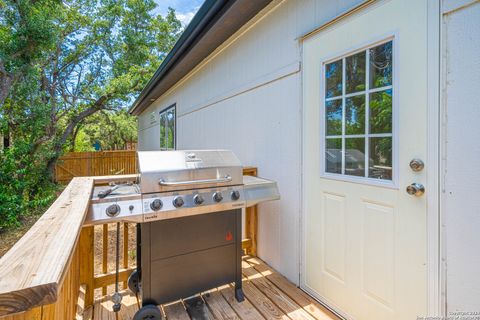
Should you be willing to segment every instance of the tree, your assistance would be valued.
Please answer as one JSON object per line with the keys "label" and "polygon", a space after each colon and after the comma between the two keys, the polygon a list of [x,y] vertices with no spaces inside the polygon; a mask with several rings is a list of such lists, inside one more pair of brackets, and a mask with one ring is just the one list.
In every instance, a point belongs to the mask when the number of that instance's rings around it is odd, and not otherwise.
{"label": "tree", "polygon": [[52,170],[58,156],[77,125],[85,119],[101,110],[117,110],[129,102],[145,85],[180,33],[181,25],[171,9],[166,18],[149,13],[156,7],[154,1],[128,0],[127,1],[77,2],[71,5],[69,12],[73,13],[74,19],[67,17],[63,20],[64,28],[73,31],[59,42],[47,68],[43,71],[43,77],[52,106],[52,126],[61,123],[59,132],[52,132],[49,139],[53,139],[53,153],[47,164],[48,170]]}
{"label": "tree", "polygon": [[32,88],[21,84],[34,79],[38,76],[37,64],[45,58],[47,53],[53,48],[56,32],[55,22],[50,18],[60,7],[61,2],[53,0],[23,1],[15,1],[15,2],[0,0],[0,103],[2,107],[0,115],[2,133],[6,141],[6,147],[10,144],[10,132],[16,124],[14,117],[15,105],[11,100],[5,105],[6,99],[20,93],[33,94],[25,89]]}
{"label": "tree", "polygon": [[59,7],[61,2],[52,0],[26,1],[19,1],[11,2],[2,0],[0,3],[0,19],[1,23],[0,28],[0,104],[3,104],[11,89],[15,84],[22,80],[29,72],[34,71],[36,62],[40,61],[45,53],[52,48],[55,34],[55,26],[54,21],[50,18]]}
{"label": "tree", "polygon": [[95,151],[94,145],[98,145],[103,150],[110,150],[125,149],[128,143],[137,142],[137,123],[136,118],[129,115],[126,110],[121,110],[113,112],[104,110],[86,119],[81,125],[77,126],[77,129],[72,136],[70,140],[70,149],[73,151]]}
{"label": "tree", "polygon": [[[34,153],[41,146],[48,144],[51,151],[47,161],[47,169],[51,172],[58,157],[77,126],[88,117],[102,110],[118,110],[128,104],[132,99],[144,86],[176,40],[182,30],[181,23],[177,20],[173,9],[164,17],[151,14],[156,4],[151,0],[85,0],[57,2],[45,0],[40,6],[33,0],[8,1],[3,4],[7,9],[2,20],[6,22],[2,28],[4,36],[11,33],[7,42],[14,44],[1,49],[0,66],[4,66],[1,87],[4,116],[9,130],[15,131],[16,119],[31,115],[26,113],[34,106],[37,110],[41,103],[42,114],[47,115],[41,135],[32,139]],[[23,25],[29,26],[25,32],[17,35],[12,31]],[[27,80],[24,70],[35,70]],[[38,24],[44,32],[33,32]],[[15,139],[18,132],[8,133]],[[12,95],[26,89],[23,95]],[[38,89],[38,94],[31,92],[32,88]],[[27,104],[22,103],[17,97],[21,97]],[[7,71],[7,65],[11,69],[20,71]],[[18,108],[18,114],[10,109]]]}
{"label": "tree", "polygon": [[[52,174],[56,161],[75,132],[79,132],[79,126],[88,122],[88,118],[100,112],[109,113],[126,108],[145,85],[177,39],[183,29],[172,8],[165,17],[153,14],[155,3],[151,0],[0,0],[0,129],[3,135],[11,139],[10,147],[0,153],[0,173],[18,180],[31,178],[31,182],[16,192],[22,194],[23,202],[36,196],[39,183]],[[3,163],[10,163],[8,169]]]}

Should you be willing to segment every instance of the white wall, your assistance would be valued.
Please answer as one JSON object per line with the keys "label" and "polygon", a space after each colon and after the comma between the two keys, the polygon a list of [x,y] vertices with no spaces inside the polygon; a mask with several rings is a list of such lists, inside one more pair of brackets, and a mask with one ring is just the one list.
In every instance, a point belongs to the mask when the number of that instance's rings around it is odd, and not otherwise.
{"label": "white wall", "polygon": [[[139,118],[139,150],[154,150],[159,148],[158,112],[173,103],[177,103],[177,149],[212,148],[231,148],[245,165],[258,166],[260,176],[278,180],[282,200],[261,205],[259,217],[258,255],[297,284],[299,279],[299,257],[301,178],[301,105],[300,46],[297,38],[324,23],[363,0],[277,0],[256,18],[256,22],[240,30],[223,47],[212,54],[202,66],[188,75],[172,89],[157,100]],[[151,113],[157,117],[157,121],[151,122]]]}
{"label": "white wall", "polygon": [[444,164],[443,213],[444,221],[444,251],[446,255],[446,295],[448,312],[464,311],[469,312],[480,312],[480,146],[480,16],[480,2],[464,0],[445,0],[443,6],[444,12],[443,27],[443,48],[442,52],[444,68],[443,93],[443,105],[445,117],[444,134],[444,154],[446,158]]}

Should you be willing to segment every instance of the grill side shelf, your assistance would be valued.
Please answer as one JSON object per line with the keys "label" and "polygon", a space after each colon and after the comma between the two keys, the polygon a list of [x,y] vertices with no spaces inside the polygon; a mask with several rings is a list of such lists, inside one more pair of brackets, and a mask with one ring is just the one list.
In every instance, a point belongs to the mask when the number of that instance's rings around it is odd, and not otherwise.
{"label": "grill side shelf", "polygon": [[280,195],[276,181],[273,181],[257,177],[249,176],[243,176],[244,188],[246,202],[246,206],[249,207],[253,206],[261,202],[276,200],[280,200]]}

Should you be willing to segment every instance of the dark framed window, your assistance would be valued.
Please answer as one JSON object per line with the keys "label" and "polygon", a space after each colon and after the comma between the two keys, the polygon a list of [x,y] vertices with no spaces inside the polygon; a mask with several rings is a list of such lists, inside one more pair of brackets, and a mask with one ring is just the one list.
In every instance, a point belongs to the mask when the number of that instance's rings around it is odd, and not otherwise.
{"label": "dark framed window", "polygon": [[176,150],[176,105],[174,104],[161,111],[159,115],[160,123],[160,150]]}

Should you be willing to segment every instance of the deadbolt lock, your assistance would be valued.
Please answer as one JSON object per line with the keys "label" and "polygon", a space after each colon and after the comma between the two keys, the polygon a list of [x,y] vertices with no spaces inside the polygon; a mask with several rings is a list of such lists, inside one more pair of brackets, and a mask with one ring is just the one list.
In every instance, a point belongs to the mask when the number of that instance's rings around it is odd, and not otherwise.
{"label": "deadbolt lock", "polygon": [[424,169],[424,162],[422,160],[418,159],[414,159],[410,161],[409,165],[411,169],[415,172],[418,172]]}
{"label": "deadbolt lock", "polygon": [[425,188],[422,184],[418,183],[413,183],[406,188],[406,192],[410,195],[418,197],[422,196],[425,192]]}

